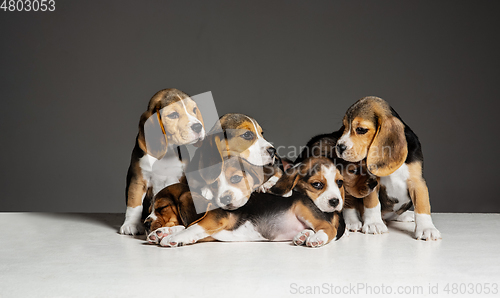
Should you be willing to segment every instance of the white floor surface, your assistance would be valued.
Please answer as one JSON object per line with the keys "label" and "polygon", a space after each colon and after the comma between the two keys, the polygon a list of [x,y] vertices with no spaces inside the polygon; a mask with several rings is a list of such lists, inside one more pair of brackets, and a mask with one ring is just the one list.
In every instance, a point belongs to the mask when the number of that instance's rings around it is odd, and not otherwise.
{"label": "white floor surface", "polygon": [[122,236],[116,233],[123,219],[123,214],[60,214],[38,213],[0,213],[0,297],[260,297],[360,297],[371,296],[384,297],[383,293],[396,297],[500,297],[500,214],[433,214],[434,223],[444,237],[439,241],[417,241],[412,238],[414,223],[391,223],[387,235],[368,235],[354,233],[319,249],[300,247],[284,242],[225,243],[219,242],[203,243],[177,248],[164,248],[146,244],[145,237]]}

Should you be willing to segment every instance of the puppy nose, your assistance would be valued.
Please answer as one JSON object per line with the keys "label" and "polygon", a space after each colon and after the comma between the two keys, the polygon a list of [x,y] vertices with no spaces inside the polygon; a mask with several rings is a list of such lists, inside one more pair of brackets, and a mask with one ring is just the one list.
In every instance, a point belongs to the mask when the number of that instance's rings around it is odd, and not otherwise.
{"label": "puppy nose", "polygon": [[337,144],[337,150],[339,154],[341,154],[347,149],[346,145],[342,144]]}
{"label": "puppy nose", "polygon": [[269,147],[268,149],[267,147],[267,152],[269,153],[271,157],[274,157],[276,152],[276,149],[273,147]]}
{"label": "puppy nose", "polygon": [[333,207],[337,207],[339,203],[339,199],[335,198],[329,200],[329,204]]}
{"label": "puppy nose", "polygon": [[196,123],[192,125],[191,128],[195,133],[199,133],[202,129],[203,128],[202,124],[198,123]]}
{"label": "puppy nose", "polygon": [[369,183],[368,185],[370,189],[374,189],[378,184],[379,183],[375,180],[370,182]]}
{"label": "puppy nose", "polygon": [[230,195],[225,195],[227,196],[223,196],[220,200],[221,204],[225,205],[229,205],[231,203],[232,199]]}

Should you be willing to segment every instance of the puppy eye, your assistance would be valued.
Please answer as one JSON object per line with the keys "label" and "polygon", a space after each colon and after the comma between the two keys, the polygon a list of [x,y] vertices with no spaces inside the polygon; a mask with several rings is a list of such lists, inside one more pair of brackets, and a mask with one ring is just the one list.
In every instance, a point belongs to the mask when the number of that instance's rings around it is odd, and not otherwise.
{"label": "puppy eye", "polygon": [[320,190],[324,188],[324,184],[320,182],[314,182],[310,184],[316,189]]}
{"label": "puppy eye", "polygon": [[197,113],[197,109],[196,106],[193,110],[193,113],[196,114]]}
{"label": "puppy eye", "polygon": [[159,206],[161,207],[156,207],[155,210],[155,212],[160,213],[164,210],[162,209],[164,209],[168,206]]}
{"label": "puppy eye", "polygon": [[249,131],[246,131],[245,133],[240,136],[246,140],[251,140],[255,137],[254,136],[253,132]]}
{"label": "puppy eye", "polygon": [[343,180],[337,180],[337,184],[340,189],[343,185]]}
{"label": "puppy eye", "polygon": [[179,114],[177,112],[173,112],[173,113],[167,115],[167,117],[171,119],[175,119],[179,118]]}
{"label": "puppy eye", "polygon": [[357,169],[351,169],[350,168],[349,173],[357,175],[359,173],[359,169],[355,168]]}
{"label": "puppy eye", "polygon": [[356,133],[362,135],[367,133],[368,131],[368,129],[363,128],[359,127],[357,128],[356,129]]}
{"label": "puppy eye", "polygon": [[242,180],[243,176],[237,175],[235,175],[231,177],[230,180],[231,183],[236,184],[240,182]]}

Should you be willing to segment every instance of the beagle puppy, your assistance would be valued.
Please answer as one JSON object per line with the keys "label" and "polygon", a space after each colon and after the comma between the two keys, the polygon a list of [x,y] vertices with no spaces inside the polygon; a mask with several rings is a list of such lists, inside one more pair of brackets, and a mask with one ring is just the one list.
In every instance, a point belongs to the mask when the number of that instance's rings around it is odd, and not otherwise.
{"label": "beagle puppy", "polygon": [[[369,172],[380,177],[380,193],[384,200],[392,202],[392,210],[384,214],[384,219],[393,219],[413,205],[415,212],[415,238],[425,240],[436,240],[441,238],[441,234],[432,223],[428,189],[423,176],[423,156],[420,143],[417,136],[390,105],[381,98],[370,96],[361,99],[352,105],[347,111],[343,120],[343,133],[336,145],[336,154],[343,159],[350,162],[357,162],[365,159]],[[363,200],[364,210],[364,225],[370,224],[377,226],[377,230],[386,231],[387,229],[382,219],[379,199],[374,196],[369,196]]]}
{"label": "beagle puppy", "polygon": [[[179,193],[177,189],[187,190],[181,186],[172,185],[156,196],[158,201],[161,193],[162,206],[171,206],[177,202],[183,223],[189,227],[185,229],[174,228],[160,229],[147,236],[150,243],[158,243],[163,246],[175,247],[194,243],[200,240],[239,241],[286,241],[293,240],[294,244],[312,247],[320,247],[335,239],[339,239],[343,235],[345,228],[343,221],[339,213],[343,206],[344,194],[342,177],[331,160],[324,158],[312,158],[299,165],[289,169],[273,187],[273,193],[285,193],[294,190],[290,198],[267,193],[253,193],[250,199],[246,204],[236,209],[228,210],[227,205],[215,202],[221,208],[208,211],[204,214],[194,214],[189,206],[201,198],[194,192]],[[238,173],[239,169],[225,163],[224,171],[230,173]],[[158,217],[162,217],[158,211]],[[153,222],[152,227],[157,224]]]}
{"label": "beagle puppy", "polygon": [[147,110],[141,115],[139,123],[139,131],[132,154],[126,182],[126,199],[127,207],[124,222],[120,229],[120,233],[132,235],[144,233],[144,228],[142,224],[143,212],[143,203],[148,206],[152,197],[166,186],[177,183],[183,174],[186,163],[189,159],[186,152],[183,157],[179,146],[191,144],[198,145],[205,137],[205,130],[202,116],[195,102],[185,93],[176,89],[165,89],[156,93],[149,102]]}
{"label": "beagle puppy", "polygon": [[250,164],[260,167],[264,177],[263,185],[258,188],[262,191],[265,191],[274,185],[282,173],[280,161],[275,149],[263,136],[263,132],[261,127],[255,119],[243,114],[230,113],[222,116],[208,134],[207,138],[197,150],[186,172],[190,187],[195,190],[199,189],[201,194],[209,200],[213,199],[216,195],[222,195],[226,189],[220,188],[216,190],[210,187],[221,176],[225,158],[228,157],[240,157]]}
{"label": "beagle puppy", "polygon": [[343,133],[343,129],[327,134],[322,134],[314,137],[308,142],[295,161],[295,163],[299,163],[309,157],[326,157],[331,159],[336,165],[344,179],[345,195],[345,203],[342,211],[346,226],[349,231],[361,231],[365,233],[378,233],[382,232],[369,225],[363,226],[358,214],[363,215],[359,210],[358,204],[359,199],[363,199],[369,196],[373,196],[377,199],[378,185],[379,178],[368,171],[365,160],[357,162],[348,162],[338,157],[336,153],[336,146],[337,142]]}

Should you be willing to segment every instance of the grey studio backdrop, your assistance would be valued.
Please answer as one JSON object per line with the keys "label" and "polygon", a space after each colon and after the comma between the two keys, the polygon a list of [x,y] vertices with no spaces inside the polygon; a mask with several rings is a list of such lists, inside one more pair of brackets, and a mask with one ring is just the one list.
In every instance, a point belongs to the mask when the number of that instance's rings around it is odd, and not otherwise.
{"label": "grey studio backdrop", "polygon": [[377,95],[387,100],[420,137],[425,157],[425,175],[430,191],[432,210],[436,212],[500,212],[498,193],[499,62],[500,10],[498,1],[154,1],[56,1],[56,12],[0,12],[0,77],[2,145],[1,149],[1,190],[0,211],[125,212],[125,178],[135,140],[139,118],[153,94],[163,88],[174,87],[193,95],[211,91],[219,114],[238,112],[254,116],[264,129],[266,138],[277,146],[302,146],[314,135],[339,129],[344,112],[354,102],[365,95]]}

